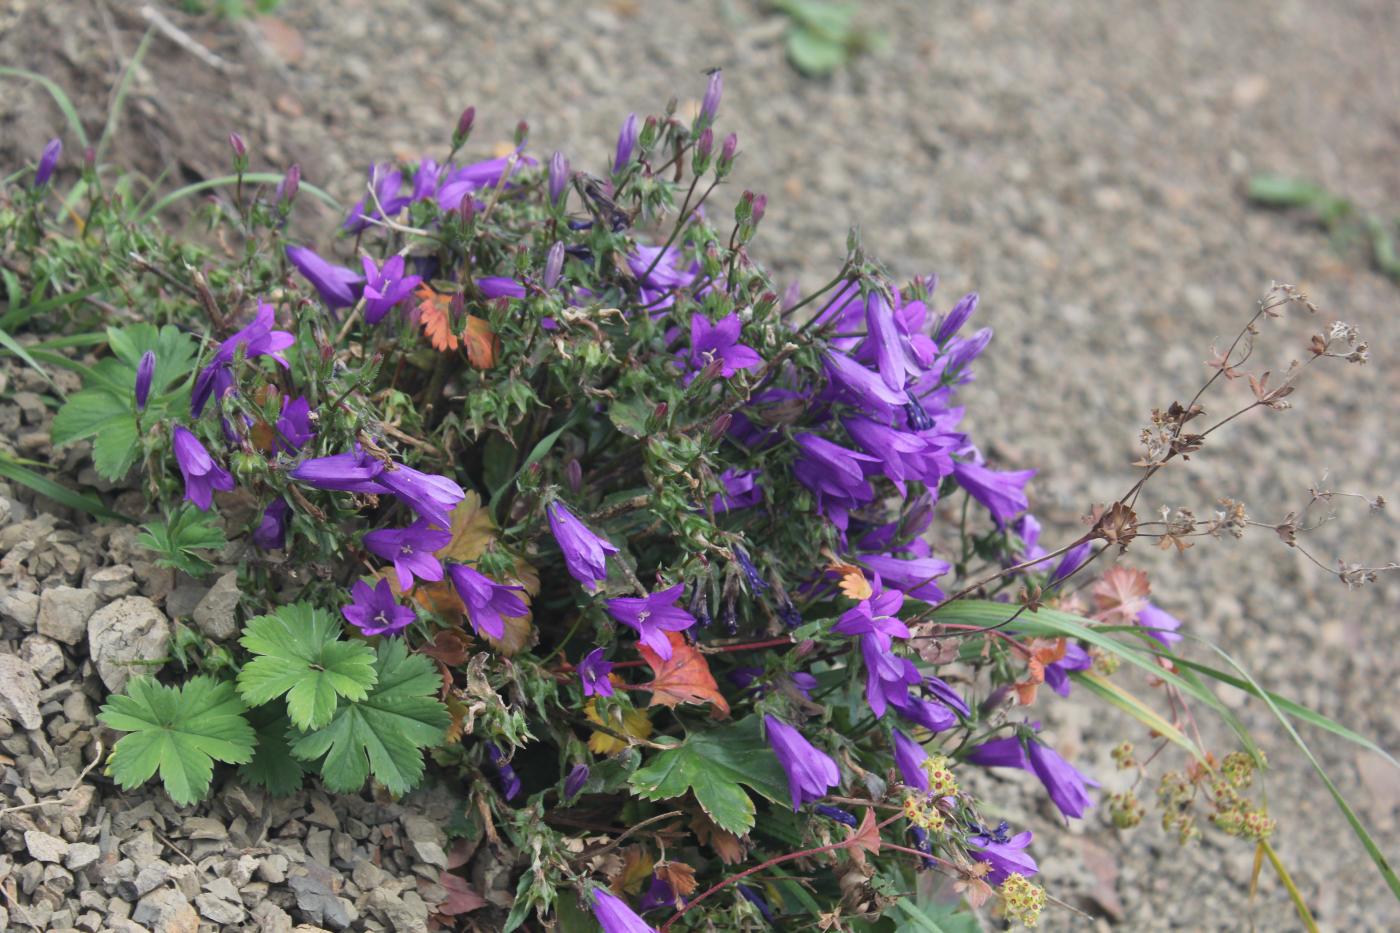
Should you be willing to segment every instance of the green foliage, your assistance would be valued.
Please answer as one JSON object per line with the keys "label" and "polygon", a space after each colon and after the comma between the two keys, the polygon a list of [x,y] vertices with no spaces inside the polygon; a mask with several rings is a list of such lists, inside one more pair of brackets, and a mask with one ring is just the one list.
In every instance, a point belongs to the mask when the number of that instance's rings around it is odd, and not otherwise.
{"label": "green foliage", "polygon": [[418,783],[423,773],[423,757],[420,749],[441,743],[449,718],[446,707],[436,699],[442,679],[430,661],[419,654],[409,655],[401,639],[384,639],[379,645],[373,672],[373,688],[361,698],[341,703],[326,728],[298,737],[292,746],[293,755],[310,762],[321,758],[321,777],[328,789],[349,793],[361,788],[370,774],[393,794],[404,794]]}
{"label": "green foliage", "polygon": [[193,14],[210,14],[230,20],[236,20],[255,15],[264,15],[276,11],[283,0],[181,0],[181,5],[185,12]]}
{"label": "green foliage", "polygon": [[304,602],[276,609],[272,614],[250,619],[239,643],[255,656],[238,675],[238,691],[250,705],[262,705],[285,695],[290,722],[301,730],[318,729],[332,722],[340,698],[362,702],[378,677],[373,651],[365,644],[341,639],[341,622],[329,613]]}
{"label": "green foliage", "polygon": [[1294,209],[1302,211],[1330,233],[1338,246],[1343,247],[1359,239],[1367,241],[1372,262],[1376,269],[1400,283],[1400,259],[1397,255],[1396,238],[1400,230],[1400,221],[1384,219],[1373,214],[1359,214],[1353,202],[1309,181],[1276,174],[1263,173],[1250,177],[1246,191],[1247,198],[1257,205],[1277,209]]}
{"label": "green foliage", "polygon": [[775,6],[792,19],[785,38],[788,57],[793,66],[805,75],[811,77],[826,76],[846,65],[853,58],[879,44],[879,38],[861,27],[857,22],[860,11],[859,4],[852,2],[832,2],[828,0],[777,0]]}
{"label": "green foliage", "polygon": [[755,826],[755,805],[739,785],[746,785],[764,797],[778,804],[789,802],[786,776],[761,734],[759,717],[752,716],[734,724],[691,733],[675,747],[657,753],[650,762],[633,774],[630,783],[636,795],[651,800],[675,798],[690,792],[716,824],[727,831],[742,835]]}
{"label": "green foliage", "polygon": [[291,753],[289,736],[294,731],[284,703],[274,702],[250,711],[248,717],[256,733],[257,745],[253,759],[240,767],[239,774],[242,779],[265,789],[274,796],[284,796],[295,792],[301,788],[307,767]]}
{"label": "green foliage", "polygon": [[137,543],[157,554],[157,561],[160,565],[180,570],[194,577],[203,577],[213,569],[213,564],[198,552],[222,549],[227,543],[223,532],[217,523],[216,517],[191,505],[182,504],[164,521],[155,521],[142,526],[142,532],[137,539]]}
{"label": "green foliage", "polygon": [[256,735],[243,715],[245,707],[230,684],[204,676],[193,677],[180,687],[163,686],[147,675],[131,679],[124,694],[111,696],[98,717],[111,728],[128,733],[115,744],[107,771],[124,789],[130,790],[142,784],[158,771],[167,792],[176,803],[188,805],[202,798],[210,786],[214,761],[239,764],[251,761]]}

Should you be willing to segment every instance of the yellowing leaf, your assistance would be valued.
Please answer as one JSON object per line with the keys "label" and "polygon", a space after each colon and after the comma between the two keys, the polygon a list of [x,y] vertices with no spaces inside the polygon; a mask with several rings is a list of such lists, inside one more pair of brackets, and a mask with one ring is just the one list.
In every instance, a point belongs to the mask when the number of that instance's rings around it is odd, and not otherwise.
{"label": "yellowing leaf", "polygon": [[494,366],[499,349],[500,343],[487,321],[476,316],[468,315],[466,319],[466,327],[461,339],[466,346],[469,364],[474,368],[481,370],[489,369]]}
{"label": "yellowing leaf", "polygon": [[729,705],[719,690],[705,657],[678,632],[667,631],[666,635],[672,646],[672,658],[663,662],[657,654],[644,644],[640,648],[641,653],[655,675],[651,688],[653,693],[650,705],[674,707],[680,703],[711,704],[715,706],[717,716],[729,716]]}
{"label": "yellowing leaf", "polygon": [[654,862],[643,845],[634,845],[626,848],[623,852],[623,862],[617,873],[610,878],[610,887],[613,892],[619,895],[639,893],[642,885],[652,875]]}
{"label": "yellowing leaf", "polygon": [[[651,721],[644,711],[633,709],[623,713],[616,711],[612,714],[610,722],[605,722],[597,710],[596,698],[589,700],[584,709],[586,717],[593,723],[606,726],[613,731],[633,738],[646,739],[652,734],[653,728]],[[595,731],[588,741],[590,750],[599,755],[609,755],[623,750],[629,745],[626,741],[608,733]]]}
{"label": "yellowing leaf", "polygon": [[424,284],[415,293],[421,300],[419,307],[419,319],[433,347],[439,351],[446,352],[457,349],[461,343],[452,330],[450,318],[450,308],[451,296],[437,293]]}

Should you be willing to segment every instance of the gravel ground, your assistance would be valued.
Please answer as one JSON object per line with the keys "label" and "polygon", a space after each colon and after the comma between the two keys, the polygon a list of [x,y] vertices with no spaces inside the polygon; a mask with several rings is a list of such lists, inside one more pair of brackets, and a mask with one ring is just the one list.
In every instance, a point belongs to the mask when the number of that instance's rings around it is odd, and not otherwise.
{"label": "gravel ground", "polygon": [[[507,141],[518,117],[528,119],[536,153],[567,145],[576,166],[602,165],[623,114],[699,96],[706,67],[725,67],[723,124],[741,135],[740,185],[770,195],[759,255],[809,288],[826,280],[841,258],[848,223],[860,222],[868,250],[903,275],[938,270],[944,303],[974,287],[982,293],[982,321],[998,331],[969,404],[979,438],[1005,460],[1042,467],[1033,492],[1052,541],[1073,533],[1077,516],[1132,482],[1136,433],[1149,409],[1189,395],[1203,379],[1211,342],[1231,337],[1273,280],[1302,284],[1323,309],[1321,322],[1297,313],[1266,328],[1260,367],[1281,370],[1319,326],[1337,317],[1361,327],[1372,348],[1372,365],[1325,368],[1296,395],[1294,411],[1247,419],[1147,492],[1143,505],[1188,506],[1205,515],[1220,495],[1245,500],[1256,517],[1275,520],[1304,502],[1325,469],[1338,489],[1397,498],[1398,289],[1294,218],[1247,208],[1239,192],[1252,171],[1306,175],[1378,212],[1400,205],[1400,5],[1384,2],[1008,3],[866,3],[864,17],[889,43],[827,81],[803,81],[783,63],[782,21],[754,2],[556,4],[540,1],[289,3],[272,22],[222,24],[173,18],[237,70],[222,73],[160,38],[137,82],[121,143],[151,168],[191,180],[225,172],[224,132],[241,129],[260,165],[301,161],[308,179],[350,196],[353,175],[373,158],[435,152],[462,105],[478,105],[477,143]],[[1271,685],[1397,750],[1400,744],[1391,686],[1400,580],[1352,592],[1263,530],[1239,542],[1205,541],[1179,558],[1142,547],[1128,559],[1152,572],[1156,599]],[[1128,929],[1291,929],[1299,926],[1279,885],[1266,875],[1250,900],[1251,849],[1216,837],[1183,851],[1151,825],[1122,836],[1098,817],[1039,851],[1051,890]],[[1270,754],[1269,805],[1280,824],[1276,844],[1324,929],[1400,929],[1400,913],[1314,774],[1260,709],[1229,697]],[[0,14],[0,59],[33,67],[86,92],[96,126],[118,61],[140,36],[134,4],[63,10],[18,0]],[[1392,860],[1400,856],[1400,779],[1376,757],[1311,732],[1305,737]],[[1396,524],[1359,505],[1307,541],[1329,566],[1337,554],[1377,564],[1400,557]],[[0,99],[0,156],[7,165],[42,145],[57,117],[36,89]],[[1055,722],[1057,744],[1088,755],[1107,784],[1115,780],[1106,752],[1129,723],[1062,703]],[[1242,403],[1249,389],[1237,383],[1205,405],[1213,413]],[[1226,730],[1201,722],[1208,743],[1231,751]],[[1091,926],[1061,913],[1047,918],[1050,928]],[[1024,819],[1043,819],[1028,797]]]}

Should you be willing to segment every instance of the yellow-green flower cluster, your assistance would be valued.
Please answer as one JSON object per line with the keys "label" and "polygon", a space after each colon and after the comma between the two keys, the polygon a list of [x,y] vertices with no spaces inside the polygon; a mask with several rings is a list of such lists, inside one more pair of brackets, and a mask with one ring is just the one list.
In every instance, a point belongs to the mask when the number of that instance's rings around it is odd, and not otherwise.
{"label": "yellow-green flower cluster", "polygon": [[1031,928],[1036,926],[1046,898],[1044,890],[1029,881],[1019,873],[1011,873],[1003,882],[1000,888],[1004,913],[1010,919],[1018,921],[1026,927]]}

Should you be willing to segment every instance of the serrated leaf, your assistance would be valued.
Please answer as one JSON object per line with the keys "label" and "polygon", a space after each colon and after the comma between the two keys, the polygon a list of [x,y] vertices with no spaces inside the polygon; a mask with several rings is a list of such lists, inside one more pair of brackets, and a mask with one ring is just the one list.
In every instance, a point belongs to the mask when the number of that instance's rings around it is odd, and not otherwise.
{"label": "serrated leaf", "polygon": [[327,788],[339,792],[356,792],[370,774],[396,796],[409,792],[423,776],[422,747],[434,747],[442,742],[449,719],[448,711],[436,698],[442,680],[431,662],[423,655],[410,655],[401,639],[384,639],[380,644],[374,666],[377,681],[363,699],[342,703],[327,726],[300,738],[293,745],[292,754],[310,762],[325,757],[321,764],[322,779]]}
{"label": "serrated leaf", "polygon": [[257,745],[252,760],[240,767],[239,774],[243,780],[264,788],[273,796],[286,796],[302,788],[303,776],[307,770],[303,763],[292,755],[289,733],[293,729],[283,704],[270,704],[250,712],[248,716],[256,733]]}
{"label": "serrated leaf", "polygon": [[52,443],[56,446],[91,437],[108,428],[112,423],[123,418],[132,419],[132,408],[130,403],[103,389],[86,389],[72,395],[54,417],[51,430]]}
{"label": "serrated leaf", "polygon": [[215,516],[184,504],[164,522],[155,522],[142,526],[142,533],[137,538],[137,543],[159,555],[157,562],[164,566],[178,569],[195,577],[202,577],[212,570],[213,565],[197,552],[203,550],[217,550],[223,548],[227,542]]}
{"label": "serrated leaf", "polygon": [[168,794],[177,804],[188,805],[200,800],[209,789],[214,761],[239,764],[251,761],[255,739],[254,731],[242,714],[247,710],[230,683],[198,675],[179,688],[162,686],[149,676],[137,676],[130,681],[124,694],[112,696],[99,712],[99,719],[112,728],[129,734],[117,741],[106,770],[125,790],[135,789],[158,771]]}
{"label": "serrated leaf", "polygon": [[92,456],[95,469],[105,479],[115,482],[123,479],[137,459],[139,448],[138,426],[135,417],[128,413],[107,423],[93,441]]}
{"label": "serrated leaf", "polygon": [[373,652],[366,644],[340,640],[341,624],[337,619],[305,602],[279,608],[272,614],[250,619],[239,643],[257,656],[245,665],[238,678],[238,691],[248,703],[259,706],[285,694],[290,721],[302,731],[321,728],[331,722],[337,711],[338,696],[352,701],[363,700],[377,679]]}
{"label": "serrated leaf", "polygon": [[755,806],[740,784],[746,785],[769,800],[782,804],[788,797],[787,779],[777,759],[761,735],[758,717],[751,716],[729,727],[690,734],[680,746],[657,753],[648,764],[633,774],[629,784],[637,795],[649,800],[670,799],[691,792],[714,823],[722,829],[738,835],[746,834],[755,824]]}

